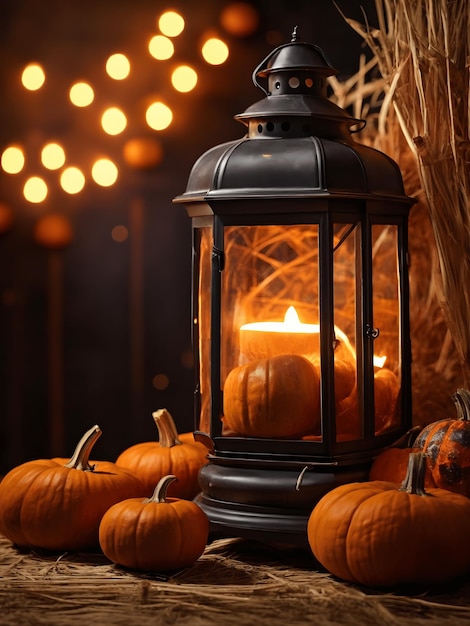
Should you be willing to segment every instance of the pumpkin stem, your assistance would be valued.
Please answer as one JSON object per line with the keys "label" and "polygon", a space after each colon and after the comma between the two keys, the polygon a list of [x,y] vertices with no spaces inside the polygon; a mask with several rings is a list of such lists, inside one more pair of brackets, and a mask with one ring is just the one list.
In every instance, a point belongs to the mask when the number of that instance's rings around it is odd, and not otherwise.
{"label": "pumpkin stem", "polygon": [[178,432],[174,421],[171,415],[167,409],[163,408],[152,413],[153,418],[158,429],[160,446],[168,448],[172,447],[176,445],[181,445],[182,443],[178,436]]}
{"label": "pumpkin stem", "polygon": [[144,503],[149,503],[153,502],[162,503],[166,503],[167,491],[171,483],[177,480],[177,477],[174,475],[167,475],[162,477],[159,481],[156,486],[153,494],[151,497],[144,500]]}
{"label": "pumpkin stem", "polygon": [[64,467],[85,471],[93,471],[95,467],[89,464],[89,457],[93,447],[97,440],[101,436],[102,432],[99,426],[95,425],[84,434],[77,445],[75,450],[70,460],[66,463]]}
{"label": "pumpkin stem", "polygon": [[424,486],[426,466],[426,455],[421,452],[410,453],[408,462],[407,473],[398,491],[404,491],[410,494],[413,494],[421,496],[427,496],[431,495],[426,492]]}
{"label": "pumpkin stem", "polygon": [[458,419],[465,421],[468,421],[470,418],[470,391],[464,388],[460,388],[451,396],[455,403],[458,416]]}

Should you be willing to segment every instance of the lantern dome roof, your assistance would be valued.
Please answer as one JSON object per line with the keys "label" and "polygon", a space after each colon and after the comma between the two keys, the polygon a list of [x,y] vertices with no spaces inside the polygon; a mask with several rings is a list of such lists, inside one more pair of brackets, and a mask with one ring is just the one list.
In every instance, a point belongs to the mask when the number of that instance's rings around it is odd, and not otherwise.
{"label": "lantern dome roof", "polygon": [[253,83],[267,95],[234,118],[247,126],[247,134],[240,139],[213,147],[201,156],[192,167],[185,193],[175,198],[175,202],[187,202],[265,198],[334,196],[341,197],[356,197],[385,196],[410,202],[405,195],[400,171],[396,163],[384,153],[352,140],[351,134],[365,125],[364,121],[352,117],[344,110],[329,100],[326,95],[326,78],[337,72],[327,62],[323,53],[317,46],[298,41],[294,30],[293,40],[271,52],[253,72]]}

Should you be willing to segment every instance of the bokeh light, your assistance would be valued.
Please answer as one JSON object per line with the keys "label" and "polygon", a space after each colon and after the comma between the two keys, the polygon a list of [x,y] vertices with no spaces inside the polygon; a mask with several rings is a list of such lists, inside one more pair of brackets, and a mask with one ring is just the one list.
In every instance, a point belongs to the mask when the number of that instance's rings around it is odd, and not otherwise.
{"label": "bokeh light", "polygon": [[31,176],[25,183],[23,189],[23,193],[26,200],[32,203],[39,203],[43,202],[46,198],[48,193],[48,188],[46,182],[41,178],[37,176]]}
{"label": "bokeh light", "polygon": [[168,388],[170,382],[168,376],[165,374],[157,374],[153,377],[152,381],[153,387],[157,390],[162,391]]}
{"label": "bokeh light", "polygon": [[161,102],[154,102],[146,109],[146,121],[149,127],[155,130],[164,130],[171,124],[173,117],[172,110],[168,106]]}
{"label": "bokeh light", "polygon": [[128,77],[130,70],[130,64],[129,60],[125,55],[120,53],[116,53],[109,57],[106,63],[106,71],[109,76],[115,80],[122,80]]}
{"label": "bokeh light", "polygon": [[197,72],[191,67],[186,65],[181,65],[176,68],[172,73],[171,77],[171,81],[174,88],[179,92],[186,93],[193,90],[197,84],[198,78]]}
{"label": "bokeh light", "polygon": [[125,129],[127,125],[127,120],[126,116],[121,109],[115,107],[111,107],[104,112],[101,119],[101,124],[104,131],[108,134],[112,135],[116,135],[122,133]]}
{"label": "bokeh light", "polygon": [[259,26],[260,19],[258,11],[254,6],[247,2],[232,2],[223,9],[220,16],[220,23],[225,30],[232,35],[239,37],[247,37],[255,33]]}
{"label": "bokeh light", "polygon": [[168,37],[161,35],[156,35],[151,38],[149,42],[148,47],[149,52],[152,57],[158,60],[166,60],[172,57],[174,53],[174,46],[172,41]]}
{"label": "bokeh light", "polygon": [[169,37],[175,37],[179,35],[183,32],[185,26],[185,22],[183,17],[178,13],[174,11],[166,11],[159,17],[158,22],[158,26],[161,32],[165,35]]}
{"label": "bokeh light", "polygon": [[88,106],[93,102],[94,98],[94,91],[92,87],[88,83],[84,82],[80,82],[73,84],[69,91],[69,97],[72,103],[73,104],[78,107],[84,107]]}
{"label": "bokeh light", "polygon": [[25,88],[31,91],[35,91],[41,88],[45,81],[45,73],[41,65],[35,63],[31,63],[25,67],[22,73],[21,78],[22,83]]}
{"label": "bokeh light", "polygon": [[99,185],[105,187],[109,187],[113,185],[116,181],[118,177],[118,169],[114,162],[106,158],[103,158],[96,160],[92,167],[92,177],[95,182]]}
{"label": "bokeh light", "polygon": [[122,225],[118,225],[113,228],[111,232],[111,236],[114,241],[118,243],[121,243],[127,240],[129,235],[128,229],[126,226]]}
{"label": "bokeh light", "polygon": [[135,137],[126,141],[123,147],[123,156],[127,165],[136,169],[149,169],[155,167],[161,163],[164,155],[163,147],[159,141],[153,137]]}
{"label": "bokeh light", "polygon": [[0,234],[8,231],[14,223],[15,217],[13,209],[5,203],[0,201]]}
{"label": "bokeh light", "polygon": [[39,218],[36,223],[33,234],[36,242],[45,247],[53,249],[61,249],[70,244],[73,238],[73,230],[70,221],[65,215],[54,213],[50,213]]}
{"label": "bokeh light", "polygon": [[78,168],[73,166],[65,169],[62,173],[60,177],[60,184],[63,190],[68,193],[73,195],[78,193],[82,191],[85,185],[85,177],[82,171]]}
{"label": "bokeh light", "polygon": [[1,165],[3,170],[7,173],[11,174],[15,174],[19,173],[23,169],[25,162],[25,158],[23,150],[18,146],[10,146],[4,150],[1,157]]}
{"label": "bokeh light", "polygon": [[61,145],[53,142],[44,146],[41,152],[41,161],[44,166],[48,169],[52,170],[56,170],[60,168],[64,165],[66,158],[65,152]]}
{"label": "bokeh light", "polygon": [[229,54],[229,49],[226,43],[221,40],[217,38],[208,38],[204,43],[202,47],[201,52],[203,57],[206,62],[212,65],[220,65],[224,63],[228,58]]}

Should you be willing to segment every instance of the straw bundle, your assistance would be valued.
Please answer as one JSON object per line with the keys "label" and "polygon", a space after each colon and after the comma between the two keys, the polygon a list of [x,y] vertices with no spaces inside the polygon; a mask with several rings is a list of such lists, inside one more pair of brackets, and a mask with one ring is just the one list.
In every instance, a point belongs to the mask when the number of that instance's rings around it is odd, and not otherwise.
{"label": "straw bundle", "polygon": [[[467,287],[470,280],[470,191],[469,92],[468,67],[470,36],[470,6],[467,0],[376,0],[379,29],[373,29],[346,18],[348,22],[366,41],[373,53],[386,87],[386,96],[383,104],[379,126],[395,115],[416,163],[420,181],[424,191],[436,244],[440,274],[439,280],[435,282],[457,354],[465,384],[470,384],[470,326],[468,321],[470,306],[470,291]],[[449,345],[448,339],[443,342],[443,348]]]}

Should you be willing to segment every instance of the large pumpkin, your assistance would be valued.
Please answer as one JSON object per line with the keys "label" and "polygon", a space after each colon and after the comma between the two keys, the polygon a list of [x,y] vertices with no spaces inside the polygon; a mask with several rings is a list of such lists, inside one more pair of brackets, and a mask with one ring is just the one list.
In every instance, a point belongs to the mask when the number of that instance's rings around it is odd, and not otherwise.
{"label": "large pumpkin", "polygon": [[433,422],[424,427],[413,444],[427,455],[433,478],[436,486],[470,497],[470,392],[466,389],[458,389],[452,397],[455,403],[457,411],[457,418],[447,418]]}
{"label": "large pumpkin", "polygon": [[152,497],[147,499],[137,498],[128,499],[116,504],[107,511],[101,521],[99,532],[100,545],[103,552],[110,560],[120,565],[134,569],[164,571],[181,569],[189,566],[196,561],[203,552],[208,541],[209,525],[207,516],[196,503],[181,499],[167,498],[167,487],[177,478],[173,475],[164,476],[158,483]]}
{"label": "large pumpkin", "polygon": [[173,482],[169,488],[169,495],[180,498],[193,499],[200,491],[198,478],[201,467],[207,463],[207,448],[202,444],[194,440],[192,433],[178,433],[174,420],[167,409],[158,409],[152,415],[158,430],[159,440],[139,443],[129,447],[118,456],[115,463],[130,470],[139,477],[144,484],[147,493],[151,493],[159,480],[165,475],[174,474],[178,476],[178,481]]}
{"label": "large pumpkin", "polygon": [[409,471],[401,486],[386,481],[369,481],[342,485],[327,493],[317,504],[309,517],[307,530],[310,547],[317,560],[334,575],[344,580],[373,587],[385,587],[409,584],[443,584],[470,571],[470,542],[465,541],[470,517],[470,500],[461,495],[441,489],[424,490],[424,455],[414,452],[410,457]]}
{"label": "large pumpkin", "polygon": [[233,369],[227,376],[224,386],[224,434],[236,434],[244,436],[267,438],[284,438],[308,433],[317,434],[320,418],[320,388],[318,372],[314,365],[304,357],[292,354],[285,354],[251,362]]}
{"label": "large pumpkin", "polygon": [[95,425],[83,436],[70,460],[59,458],[29,461],[9,471],[0,483],[0,533],[18,546],[39,548],[56,551],[86,550],[99,547],[98,529],[102,516],[109,507],[122,499],[145,495],[145,488],[139,479],[128,470],[106,461],[88,461],[93,446],[101,434],[99,427]]}

